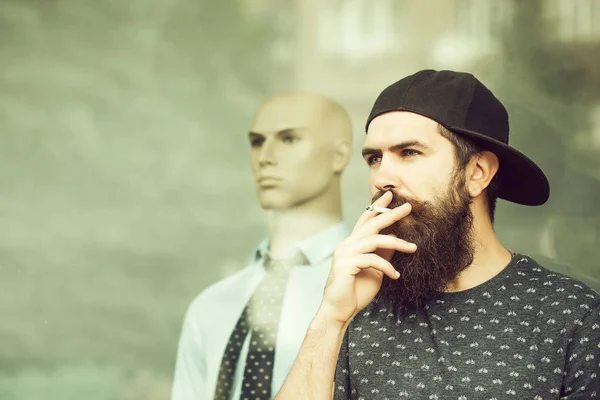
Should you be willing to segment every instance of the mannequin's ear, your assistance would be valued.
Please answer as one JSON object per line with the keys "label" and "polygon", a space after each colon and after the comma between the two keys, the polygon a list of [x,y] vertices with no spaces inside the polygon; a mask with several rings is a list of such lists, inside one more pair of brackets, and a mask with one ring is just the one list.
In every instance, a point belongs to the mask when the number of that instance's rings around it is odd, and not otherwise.
{"label": "mannequin's ear", "polygon": [[333,169],[336,174],[340,174],[344,169],[347,165],[350,159],[352,150],[351,146],[348,142],[343,140],[339,140],[336,144],[334,153],[333,162]]}
{"label": "mannequin's ear", "polygon": [[468,191],[471,197],[473,198],[478,196],[487,188],[491,181],[498,171],[499,167],[499,161],[497,156],[493,153],[489,151],[483,151],[483,152],[473,157],[468,166],[467,185]]}

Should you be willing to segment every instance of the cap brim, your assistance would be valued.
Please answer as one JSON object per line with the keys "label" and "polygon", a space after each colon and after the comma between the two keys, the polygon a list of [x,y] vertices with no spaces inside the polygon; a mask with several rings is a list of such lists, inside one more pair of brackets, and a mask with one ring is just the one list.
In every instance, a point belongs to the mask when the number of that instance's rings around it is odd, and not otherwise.
{"label": "cap brim", "polygon": [[468,136],[473,139],[485,149],[491,151],[498,157],[500,164],[499,171],[501,182],[499,197],[505,200],[523,205],[536,206],[542,205],[548,200],[550,192],[550,186],[547,178],[541,169],[529,158],[517,150],[503,143],[476,132],[451,126],[445,127],[452,131]]}

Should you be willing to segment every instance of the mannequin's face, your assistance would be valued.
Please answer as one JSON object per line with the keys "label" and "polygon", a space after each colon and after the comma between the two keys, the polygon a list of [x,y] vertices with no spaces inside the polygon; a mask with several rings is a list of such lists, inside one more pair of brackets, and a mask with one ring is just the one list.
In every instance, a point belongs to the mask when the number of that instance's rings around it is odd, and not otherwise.
{"label": "mannequin's face", "polygon": [[267,103],[259,112],[249,132],[250,150],[250,163],[255,180],[258,199],[264,209],[284,210],[308,203],[326,193],[334,178],[333,154],[334,150],[331,138],[323,127],[319,103],[304,97],[297,97],[290,95]]}

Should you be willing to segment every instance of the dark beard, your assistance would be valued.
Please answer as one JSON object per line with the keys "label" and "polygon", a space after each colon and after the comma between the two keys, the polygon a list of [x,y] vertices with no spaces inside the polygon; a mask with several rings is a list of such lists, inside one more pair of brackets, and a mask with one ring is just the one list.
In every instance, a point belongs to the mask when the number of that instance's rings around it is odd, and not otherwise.
{"label": "dark beard", "polygon": [[[473,217],[470,207],[471,200],[463,182],[454,179],[450,189],[444,198],[436,200],[436,204],[406,198],[391,190],[394,197],[388,208],[393,208],[401,205],[408,201],[412,207],[411,213],[405,218],[382,230],[381,234],[393,234],[400,238],[418,245],[415,253],[409,254],[396,251],[390,261],[396,270],[400,272],[400,276],[396,281],[385,277],[376,299],[395,312],[402,307],[419,307],[445,290],[450,282],[473,261],[474,251],[472,236]],[[386,192],[379,192],[374,196],[374,200],[382,196]]]}

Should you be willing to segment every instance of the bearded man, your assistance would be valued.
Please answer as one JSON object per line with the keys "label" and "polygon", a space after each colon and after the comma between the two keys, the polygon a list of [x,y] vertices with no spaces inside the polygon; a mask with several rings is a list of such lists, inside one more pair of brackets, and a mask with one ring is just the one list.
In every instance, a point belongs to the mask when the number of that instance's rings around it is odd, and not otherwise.
{"label": "bearded man", "polygon": [[600,395],[600,297],[584,284],[544,268],[529,257],[511,252],[498,240],[493,227],[496,198],[534,207],[545,203],[549,196],[549,182],[535,162],[508,145],[509,124],[506,109],[490,90],[470,73],[424,70],[393,83],[379,95],[368,118],[363,155],[370,169],[370,185],[374,202],[359,219],[351,235],[336,248],[322,303],[310,326],[295,364],[276,399],[487,399],[591,399]]}

